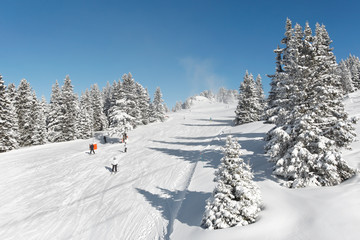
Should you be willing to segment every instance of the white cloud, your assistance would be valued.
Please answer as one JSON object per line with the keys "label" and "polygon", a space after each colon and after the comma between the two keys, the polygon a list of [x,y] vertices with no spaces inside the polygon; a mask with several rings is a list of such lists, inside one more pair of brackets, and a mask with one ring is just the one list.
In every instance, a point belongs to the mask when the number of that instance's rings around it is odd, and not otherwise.
{"label": "white cloud", "polygon": [[225,80],[224,78],[214,72],[214,65],[212,60],[208,59],[197,59],[190,57],[186,58],[180,59],[180,63],[184,68],[186,72],[187,79],[186,79],[190,87],[191,94],[198,93],[204,90],[211,90],[216,93],[220,87],[224,86]]}

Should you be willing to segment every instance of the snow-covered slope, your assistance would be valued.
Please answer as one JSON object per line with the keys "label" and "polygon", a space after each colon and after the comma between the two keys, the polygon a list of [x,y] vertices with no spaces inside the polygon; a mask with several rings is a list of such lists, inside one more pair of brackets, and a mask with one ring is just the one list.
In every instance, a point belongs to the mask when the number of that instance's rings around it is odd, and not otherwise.
{"label": "snow-covered slope", "polygon": [[[263,153],[263,136],[272,126],[257,122],[235,127],[231,126],[234,115],[235,106],[211,102],[205,99],[198,99],[191,109],[170,114],[167,121],[137,128],[129,133],[128,152],[123,153],[123,144],[116,138],[108,138],[109,143],[102,142],[102,134],[98,133],[94,139],[44,145],[26,148],[0,154],[0,239],[258,239],[358,239],[360,232],[360,178],[357,176],[338,186],[323,188],[289,189],[280,186],[279,181],[271,175],[272,164],[267,162],[267,158]],[[255,180],[260,187],[263,196],[264,208],[257,222],[248,226],[212,231],[199,228],[206,200],[214,188],[213,175],[222,155],[221,149],[228,134],[237,137],[244,151],[243,158],[250,161],[255,175]],[[353,167],[360,167],[360,142],[354,142],[353,150],[344,152],[344,157]],[[346,100],[347,109],[353,116],[359,113],[360,94],[356,93]],[[110,172],[112,156],[120,156],[119,172],[113,176]],[[95,155],[89,155],[88,144],[94,142],[99,144]],[[360,127],[356,129],[360,137]]]}

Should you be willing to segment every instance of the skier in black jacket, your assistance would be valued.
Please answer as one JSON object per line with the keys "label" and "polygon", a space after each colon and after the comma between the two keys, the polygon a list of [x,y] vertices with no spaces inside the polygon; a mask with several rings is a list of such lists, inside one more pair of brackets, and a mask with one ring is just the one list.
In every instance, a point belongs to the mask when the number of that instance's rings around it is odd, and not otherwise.
{"label": "skier in black jacket", "polygon": [[93,153],[95,154],[94,148],[94,144],[90,144],[90,154]]}

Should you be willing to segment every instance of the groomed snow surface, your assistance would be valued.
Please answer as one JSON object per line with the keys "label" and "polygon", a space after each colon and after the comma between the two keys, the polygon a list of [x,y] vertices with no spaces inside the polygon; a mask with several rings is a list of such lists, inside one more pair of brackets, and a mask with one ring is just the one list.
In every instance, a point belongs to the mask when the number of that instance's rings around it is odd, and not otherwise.
{"label": "groomed snow surface", "polygon": [[[299,189],[290,189],[280,186],[281,181],[272,175],[272,163],[268,163],[263,151],[265,133],[273,126],[259,122],[233,127],[234,111],[236,106],[210,102],[203,98],[198,98],[192,109],[170,114],[166,122],[143,126],[129,132],[128,153],[123,152],[123,145],[117,137],[108,138],[108,144],[103,142],[103,133],[97,133],[94,139],[50,144],[25,148],[0,154],[0,239],[135,239],[175,239],[184,240],[269,239],[279,240],[300,239],[347,239],[351,240],[360,239],[360,179],[358,175],[336,187],[322,187]],[[221,149],[228,134],[238,138],[244,152],[243,158],[251,164],[255,177],[255,181],[259,186],[263,197],[264,207],[257,222],[251,225],[220,230],[206,230],[199,227],[203,214],[206,200],[210,197],[215,185],[213,181],[215,168],[219,165],[222,155]],[[351,150],[345,151],[343,156],[352,167],[360,168],[360,142],[354,142]],[[355,93],[345,100],[347,109],[351,116],[360,115],[360,93]],[[119,156],[118,173],[112,175],[110,161],[113,156]],[[95,155],[90,155],[88,145],[93,142],[99,145]],[[360,137],[360,124],[357,124],[357,132]]]}

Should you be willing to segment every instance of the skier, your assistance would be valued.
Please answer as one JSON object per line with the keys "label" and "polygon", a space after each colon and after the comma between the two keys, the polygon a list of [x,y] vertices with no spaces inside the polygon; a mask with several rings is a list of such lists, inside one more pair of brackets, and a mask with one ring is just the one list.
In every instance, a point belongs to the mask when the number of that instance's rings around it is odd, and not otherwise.
{"label": "skier", "polygon": [[105,143],[107,143],[106,136],[103,136],[104,142]]}
{"label": "skier", "polygon": [[123,135],[123,140],[122,138],[123,142],[125,142],[125,141],[128,137],[126,132],[124,132]]}
{"label": "skier", "polygon": [[118,159],[115,157],[114,156],[111,163],[112,165],[112,172],[115,173],[117,172]]}
{"label": "skier", "polygon": [[124,152],[127,152],[127,139],[125,139],[124,142]]}
{"label": "skier", "polygon": [[90,154],[93,153],[95,154],[94,148],[94,144],[91,144],[89,145],[90,149]]}

